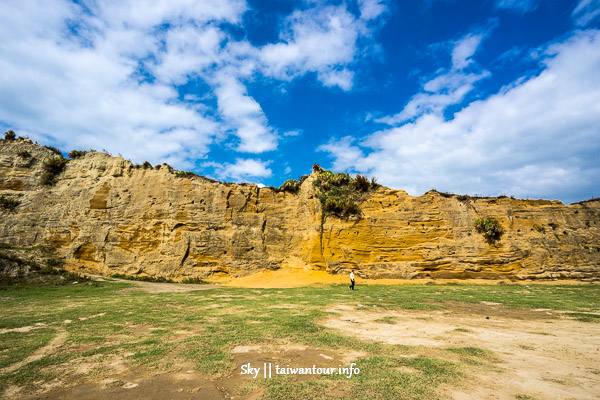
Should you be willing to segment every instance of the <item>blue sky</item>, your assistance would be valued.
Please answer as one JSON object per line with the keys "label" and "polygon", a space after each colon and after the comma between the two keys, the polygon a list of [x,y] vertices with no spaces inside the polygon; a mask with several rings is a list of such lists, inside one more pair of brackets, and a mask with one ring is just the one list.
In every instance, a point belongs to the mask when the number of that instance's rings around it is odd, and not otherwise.
{"label": "blue sky", "polygon": [[404,1],[357,0],[348,1],[138,0],[53,0],[51,9],[43,0],[5,0],[0,5],[0,127],[62,149],[103,149],[136,162],[164,163],[222,180],[278,186],[287,179],[310,173],[313,162],[334,170],[375,176],[380,183],[418,196],[430,189],[459,193],[557,199],[567,203],[600,196],[600,0],[448,0]]}

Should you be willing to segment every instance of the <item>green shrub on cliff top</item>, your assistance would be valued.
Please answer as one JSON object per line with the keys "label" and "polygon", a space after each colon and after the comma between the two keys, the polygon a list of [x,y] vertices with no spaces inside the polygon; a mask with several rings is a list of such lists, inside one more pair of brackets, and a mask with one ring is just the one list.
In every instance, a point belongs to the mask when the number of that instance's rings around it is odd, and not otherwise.
{"label": "green shrub on cliff top", "polygon": [[5,135],[5,140],[15,140],[16,138],[16,136],[15,132],[11,130],[7,130],[4,135]]}
{"label": "green shrub on cliff top", "polygon": [[293,194],[297,193],[300,189],[301,183],[298,181],[294,179],[289,179],[284,182],[277,190],[278,191],[288,192]]}
{"label": "green shrub on cliff top", "polygon": [[68,158],[73,159],[80,158],[84,156],[88,153],[88,151],[82,150],[71,150],[67,155]]}
{"label": "green shrub on cliff top", "polygon": [[186,178],[191,179],[199,175],[189,171],[175,171],[175,176],[178,178]]}
{"label": "green shrub on cliff top", "polygon": [[337,173],[324,170],[318,165],[312,169],[317,173],[317,178],[312,182],[316,190],[316,195],[321,203],[323,214],[331,214],[343,218],[360,215],[361,211],[359,205],[364,199],[367,192],[376,186],[374,178],[371,185],[365,176],[357,175],[353,178],[348,174],[343,172]]}
{"label": "green shrub on cliff top", "polygon": [[50,150],[54,153],[62,158],[62,152],[57,148],[52,146],[46,145],[44,147]]}

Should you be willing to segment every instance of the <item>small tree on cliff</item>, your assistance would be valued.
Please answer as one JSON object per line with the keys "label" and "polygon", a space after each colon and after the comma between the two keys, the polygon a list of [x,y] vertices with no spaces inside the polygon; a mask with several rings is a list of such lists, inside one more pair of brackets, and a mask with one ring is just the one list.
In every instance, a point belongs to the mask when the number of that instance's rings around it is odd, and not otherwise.
{"label": "small tree on cliff", "polygon": [[5,140],[14,140],[16,139],[16,135],[14,131],[12,130],[7,130],[4,135]]}

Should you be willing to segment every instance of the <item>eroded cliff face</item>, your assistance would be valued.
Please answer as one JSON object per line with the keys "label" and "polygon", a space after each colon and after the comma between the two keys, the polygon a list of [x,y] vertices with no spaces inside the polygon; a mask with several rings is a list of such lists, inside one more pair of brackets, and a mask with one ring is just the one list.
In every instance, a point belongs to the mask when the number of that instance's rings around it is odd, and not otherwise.
{"label": "eroded cliff face", "polygon": [[[312,175],[304,181],[298,194],[282,193],[248,184],[226,184],[198,177],[179,178],[167,165],[145,169],[121,158],[94,152],[69,162],[53,187],[39,184],[43,159],[53,155],[50,150],[26,140],[0,141],[0,194],[21,202],[14,211],[1,210],[0,242],[22,246],[51,244],[67,261],[69,267],[103,273],[145,274],[173,278],[247,275],[263,269],[276,269],[287,266],[324,270],[335,273],[357,270],[362,277],[381,278],[463,278],[572,279],[595,280],[600,277],[600,202],[594,201],[566,206],[556,201],[521,200],[508,198],[476,199],[449,197],[433,192],[417,197],[408,196],[405,192],[381,187],[373,191],[361,205],[362,217],[347,221],[329,215],[321,226],[321,206],[315,195]],[[480,217],[497,219],[506,231],[499,242],[489,245],[474,227],[474,221]],[[535,228],[544,227],[545,233]]]}

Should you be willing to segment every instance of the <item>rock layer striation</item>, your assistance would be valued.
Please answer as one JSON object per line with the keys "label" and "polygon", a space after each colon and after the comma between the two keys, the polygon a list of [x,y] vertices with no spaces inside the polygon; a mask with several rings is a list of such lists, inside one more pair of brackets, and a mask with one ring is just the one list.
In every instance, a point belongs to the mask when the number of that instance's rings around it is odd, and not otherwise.
{"label": "rock layer striation", "polygon": [[[52,187],[40,184],[43,161],[55,153],[27,139],[0,141],[0,195],[20,202],[14,210],[2,209],[0,226],[1,242],[17,246],[52,245],[70,267],[105,274],[117,273],[162,276],[174,279],[217,276],[238,277],[266,269],[289,267],[324,270],[332,274],[354,270],[364,278],[455,278],[564,279],[597,280],[600,276],[600,201],[595,200],[567,206],[558,201],[456,196],[431,191],[419,197],[409,196],[406,192],[382,187],[372,190],[361,205],[362,216],[347,220],[328,215],[322,221],[320,203],[313,188],[314,174],[304,180],[298,193],[293,194],[249,184],[224,183],[189,174],[179,174],[167,165],[146,168],[101,152],[92,152],[69,162]],[[490,245],[476,230],[473,222],[478,218],[495,218],[505,231],[500,240]]]}

